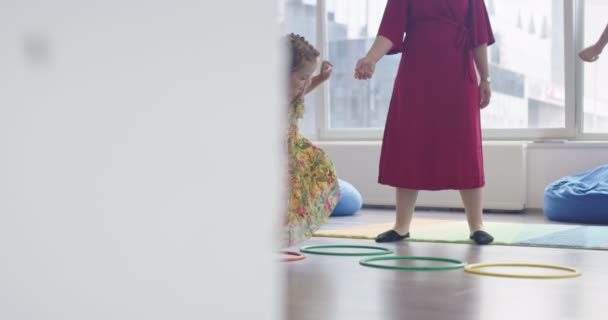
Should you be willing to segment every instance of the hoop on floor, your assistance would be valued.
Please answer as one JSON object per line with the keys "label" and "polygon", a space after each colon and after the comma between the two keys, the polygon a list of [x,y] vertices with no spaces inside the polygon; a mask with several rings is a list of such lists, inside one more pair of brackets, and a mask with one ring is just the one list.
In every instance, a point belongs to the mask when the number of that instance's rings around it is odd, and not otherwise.
{"label": "hoop on floor", "polygon": [[[492,276],[504,277],[521,278],[555,279],[562,278],[570,278],[580,276],[582,273],[578,271],[574,268],[556,265],[527,263],[482,263],[478,264],[472,264],[465,266],[464,271],[474,274]],[[530,267],[561,270],[569,272],[560,274],[518,274],[483,271],[478,269],[486,267]]]}
{"label": "hoop on floor", "polygon": [[[380,257],[365,259],[360,261],[360,264],[364,266],[378,268],[398,270],[415,271],[436,271],[460,269],[464,267],[467,264],[465,262],[460,260],[436,257],[420,256],[389,256],[387,257]],[[408,266],[386,265],[372,263],[375,261],[387,261],[390,260],[416,260],[431,261],[446,262],[452,265],[432,266]]]}
{"label": "hoop on floor", "polygon": [[297,252],[284,250],[279,252],[282,254],[287,255],[290,257],[283,258],[279,261],[286,262],[291,262],[295,261],[304,260],[305,258],[306,257],[302,254]]}
{"label": "hoop on floor", "polygon": [[[313,246],[309,246],[303,247],[299,250],[304,253],[324,255],[345,256],[361,256],[384,255],[394,253],[391,249],[375,246],[351,245],[315,245]],[[374,250],[376,251],[358,252],[336,252],[321,250],[316,249],[332,249],[330,248],[339,249],[365,249]]]}

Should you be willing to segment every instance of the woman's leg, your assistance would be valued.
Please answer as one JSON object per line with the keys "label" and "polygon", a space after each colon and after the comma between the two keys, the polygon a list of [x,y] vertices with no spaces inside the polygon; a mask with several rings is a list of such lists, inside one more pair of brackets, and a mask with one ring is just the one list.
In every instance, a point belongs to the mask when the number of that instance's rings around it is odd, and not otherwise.
{"label": "woman's leg", "polygon": [[408,233],[415,209],[415,204],[418,194],[418,190],[405,189],[400,188],[396,188],[396,220],[394,225],[393,230],[397,231],[400,235],[404,235]]}
{"label": "woman's leg", "polygon": [[390,242],[399,241],[409,237],[409,228],[413,215],[418,191],[409,189],[396,188],[396,218],[394,228],[382,233],[376,237],[376,242]]}
{"label": "woman's leg", "polygon": [[483,229],[482,213],[483,189],[481,188],[477,188],[475,189],[470,189],[460,190],[460,193],[464,206],[466,212],[467,220],[471,233],[478,231]]}
{"label": "woman's leg", "polygon": [[493,237],[483,230],[483,221],[482,217],[483,209],[483,188],[477,188],[475,189],[468,189],[460,190],[460,194],[465,208],[468,223],[472,239],[479,244],[487,244],[493,242]]}

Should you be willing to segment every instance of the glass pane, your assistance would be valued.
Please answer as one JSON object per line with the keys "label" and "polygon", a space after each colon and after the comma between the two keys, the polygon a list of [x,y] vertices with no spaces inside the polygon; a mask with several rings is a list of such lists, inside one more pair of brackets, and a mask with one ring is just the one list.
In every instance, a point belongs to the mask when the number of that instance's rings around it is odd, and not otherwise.
{"label": "glass pane", "polygon": [[[565,123],[564,54],[563,21],[563,0],[485,0],[497,41],[489,50],[490,67],[493,80],[493,103],[481,113],[483,128],[563,128]],[[370,46],[376,34],[386,1],[382,0],[328,0],[328,10],[329,56],[335,67],[330,84],[330,128],[383,128],[400,55],[387,56],[380,61],[372,81],[357,81],[353,79],[354,65]]]}
{"label": "glass pane", "polygon": [[354,70],[357,60],[363,56],[371,45],[376,35],[386,2],[385,0],[329,0],[327,5],[328,13],[328,36],[329,58],[335,67],[330,82],[330,105],[329,120],[330,128],[383,128],[392,91],[393,84],[399,63],[400,55],[387,56],[378,63],[375,74],[371,81],[360,81],[354,79]]}
{"label": "glass pane", "polygon": [[[592,63],[585,63],[584,74],[584,99],[583,103],[584,113],[584,131],[587,133],[608,133],[608,89],[608,58],[605,52],[602,57],[597,61]],[[608,1],[604,0],[584,0],[585,7],[584,26],[585,33],[584,38],[585,47],[597,42],[608,22]]]}
{"label": "glass pane", "polygon": [[565,128],[565,112],[564,27],[563,0],[485,0],[497,42],[489,48],[490,73],[492,78],[493,97],[491,105],[482,112],[482,128]]}
{"label": "glass pane", "polygon": [[[298,34],[306,38],[306,40],[318,49],[317,45],[316,28],[317,23],[316,12],[316,0],[279,0],[284,2],[280,9],[280,22],[285,33],[293,33]],[[299,125],[301,133],[311,138],[315,138],[316,134],[316,128],[315,113],[318,92],[314,91],[305,96],[305,114]]]}

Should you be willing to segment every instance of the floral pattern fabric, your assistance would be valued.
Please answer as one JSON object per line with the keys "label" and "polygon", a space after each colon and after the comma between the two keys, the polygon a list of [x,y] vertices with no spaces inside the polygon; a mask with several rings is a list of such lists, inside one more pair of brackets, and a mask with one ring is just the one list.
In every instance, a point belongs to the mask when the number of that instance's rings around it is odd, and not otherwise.
{"label": "floral pattern fabric", "polygon": [[285,245],[290,246],[307,239],[311,237],[313,232],[326,222],[336,205],[339,198],[339,190],[338,181],[333,164],[325,152],[299,133],[298,120],[304,115],[304,104],[300,98],[290,105],[289,113],[288,152],[289,192],[288,209],[284,227]]}

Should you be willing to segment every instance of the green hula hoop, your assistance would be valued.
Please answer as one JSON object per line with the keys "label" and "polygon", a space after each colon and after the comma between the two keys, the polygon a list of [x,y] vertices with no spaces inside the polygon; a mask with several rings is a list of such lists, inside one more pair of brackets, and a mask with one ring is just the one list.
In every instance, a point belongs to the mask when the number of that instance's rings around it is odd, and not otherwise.
{"label": "green hula hoop", "polygon": [[[393,251],[387,248],[374,246],[352,245],[316,245],[310,246],[303,247],[299,250],[304,253],[324,255],[345,256],[363,256],[384,255],[393,253]],[[332,248],[336,249],[339,248],[364,249],[376,250],[377,251],[359,252],[336,252],[321,250],[316,249],[330,249]]]}
{"label": "green hula hoop", "polygon": [[[417,256],[389,256],[387,257],[378,257],[361,260],[360,264],[364,266],[377,268],[398,270],[417,271],[434,271],[449,270],[460,269],[465,268],[466,262],[460,260],[444,258],[435,257]],[[437,266],[404,266],[386,265],[371,263],[377,261],[381,261],[383,260],[414,260],[435,261],[451,263],[451,265]]]}

